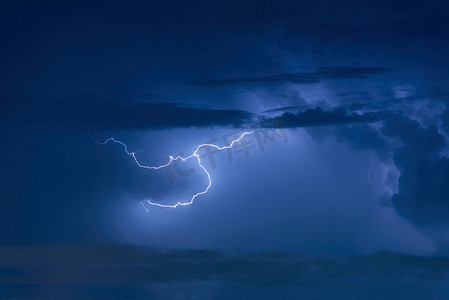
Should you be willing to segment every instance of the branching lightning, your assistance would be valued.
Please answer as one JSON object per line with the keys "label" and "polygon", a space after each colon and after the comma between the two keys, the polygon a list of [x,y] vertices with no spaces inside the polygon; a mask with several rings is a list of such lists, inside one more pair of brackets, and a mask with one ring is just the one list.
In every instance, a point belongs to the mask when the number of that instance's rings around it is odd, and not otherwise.
{"label": "branching lightning", "polygon": [[[100,142],[94,139],[98,144],[104,145],[109,142],[113,142],[121,145],[124,149],[127,154],[133,158],[138,167],[150,170],[158,170],[169,166],[175,161],[180,160],[185,162],[186,161],[193,158],[197,160],[199,167],[203,170],[206,175],[208,179],[208,185],[204,190],[197,193],[192,196],[188,202],[178,202],[172,205],[162,204],[148,200],[145,201],[150,205],[165,208],[175,208],[179,206],[186,206],[191,205],[198,196],[206,194],[209,190],[212,185],[211,177],[209,173],[203,165],[200,158],[198,152],[201,148],[206,147],[211,147],[216,149],[219,151],[232,148],[234,144],[238,142],[245,137],[253,133],[259,129],[257,129],[249,132],[245,132],[227,146],[220,147],[214,144],[202,144],[196,147],[193,153],[189,156],[185,157],[179,156],[174,157],[169,155],[169,161],[165,164],[158,166],[150,166],[142,164],[137,160],[136,154],[140,151],[130,152],[126,144],[114,138],[109,138],[103,142]],[[142,205],[147,212],[149,211],[146,206],[141,202]]]}

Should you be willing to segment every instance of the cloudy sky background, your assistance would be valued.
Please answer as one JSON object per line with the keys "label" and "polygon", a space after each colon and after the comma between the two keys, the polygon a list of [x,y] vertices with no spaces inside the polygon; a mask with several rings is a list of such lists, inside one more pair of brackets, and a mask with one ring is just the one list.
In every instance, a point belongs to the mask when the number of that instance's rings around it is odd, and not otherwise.
{"label": "cloudy sky background", "polygon": [[[197,2],[47,1],[37,4],[28,0],[1,3],[0,94],[2,179],[0,210],[0,283],[7,298],[78,298],[82,297],[135,298],[221,299],[238,294],[266,297],[342,299],[346,296],[364,299],[389,298],[446,299],[449,246],[449,164],[447,143],[449,126],[447,75],[449,60],[447,4],[436,1],[333,1]],[[223,145],[250,128],[262,128],[230,152],[214,153],[212,161],[203,150],[205,166],[211,172],[213,184],[209,194],[198,197],[193,205],[169,210],[141,205],[147,199],[167,204],[185,201],[207,185],[207,179],[196,165],[188,162],[156,173],[138,169],[119,144],[96,144],[112,136],[122,140],[145,164],[160,165],[171,155],[190,154],[200,143],[211,142]],[[58,254],[68,264],[48,259]],[[285,261],[293,261],[291,269],[285,269]],[[73,263],[75,253],[83,266]],[[157,270],[170,269],[159,277]]]}

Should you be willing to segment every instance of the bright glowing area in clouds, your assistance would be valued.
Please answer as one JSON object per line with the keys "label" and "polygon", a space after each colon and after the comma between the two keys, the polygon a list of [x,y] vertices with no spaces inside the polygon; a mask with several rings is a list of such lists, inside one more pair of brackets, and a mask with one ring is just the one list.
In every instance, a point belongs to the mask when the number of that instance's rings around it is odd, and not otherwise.
{"label": "bright glowing area in clouds", "polygon": [[[165,164],[157,166],[151,166],[145,165],[140,163],[136,156],[137,151],[135,152],[130,152],[126,144],[114,138],[110,138],[102,142],[95,141],[103,146],[109,142],[113,142],[121,145],[124,149],[127,154],[132,157],[136,164],[141,168],[151,170],[157,170],[165,168],[171,165],[175,161],[182,160],[180,161],[185,161],[189,160],[193,158],[197,160],[199,167],[203,170],[206,175],[208,179],[208,184],[206,188],[202,191],[196,193],[192,196],[188,202],[182,202],[178,201],[175,205],[162,204],[148,200],[144,201],[152,206],[156,206],[164,208],[175,208],[179,206],[186,206],[191,205],[198,196],[206,194],[209,190],[212,185],[212,182],[210,174],[206,169],[202,163],[200,156],[197,152],[202,148],[209,147],[214,148],[219,151],[227,149],[231,149],[234,145],[247,136],[252,134],[258,129],[251,131],[242,133],[237,139],[232,140],[230,144],[226,146],[221,147],[210,143],[202,144],[196,147],[194,151],[190,156],[184,157],[179,155],[175,157],[169,155],[169,161]],[[145,202],[141,202],[144,209],[148,212],[148,209],[144,203]]]}
{"label": "bright glowing area in clouds", "polygon": [[[371,179],[380,188],[384,188],[382,168],[373,153],[369,151],[352,150],[330,139],[325,142],[317,142],[302,129],[293,130],[287,129],[288,143],[278,139],[266,144],[263,152],[258,151],[256,143],[249,157],[245,157],[242,153],[236,154],[232,163],[227,162],[227,150],[216,154],[218,168],[214,169],[205,158],[200,159],[212,177],[213,184],[207,195],[207,201],[197,201],[192,209],[170,210],[151,209],[148,214],[136,200],[144,200],[126,192],[119,202],[110,207],[115,239],[120,242],[156,245],[167,250],[174,247],[195,248],[219,248],[229,252],[248,251],[259,249],[283,249],[300,252],[305,255],[317,255],[363,253],[370,253],[383,249],[398,251],[407,251],[417,254],[427,253],[432,246],[428,239],[395,213],[390,205],[379,203],[379,194],[368,181],[367,174],[371,167]],[[178,130],[171,140],[179,142],[188,130]],[[209,134],[217,136],[223,132],[202,132],[202,136]],[[149,141],[157,133],[150,133],[142,140]],[[188,137],[193,140],[202,140],[201,136]],[[246,138],[256,142],[254,134]],[[189,185],[197,186],[196,181],[190,181]],[[260,201],[266,197],[272,201]],[[150,205],[143,201],[149,210]]]}

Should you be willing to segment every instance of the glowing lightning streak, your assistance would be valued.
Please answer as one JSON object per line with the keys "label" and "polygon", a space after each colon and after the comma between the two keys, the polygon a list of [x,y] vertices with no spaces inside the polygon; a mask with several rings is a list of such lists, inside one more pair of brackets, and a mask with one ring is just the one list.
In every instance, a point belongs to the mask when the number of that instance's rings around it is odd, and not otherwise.
{"label": "glowing lightning streak", "polygon": [[[259,129],[248,132],[244,132],[240,137],[234,140],[227,146],[220,147],[214,144],[202,144],[198,146],[190,156],[185,157],[179,156],[174,157],[169,155],[169,161],[165,164],[158,166],[152,166],[142,165],[137,159],[135,154],[141,150],[134,152],[129,152],[127,145],[120,141],[113,138],[109,138],[103,142],[99,142],[94,139],[98,144],[104,145],[111,141],[119,144],[123,146],[126,153],[130,156],[132,156],[137,165],[141,168],[152,170],[158,170],[164,168],[168,166],[174,161],[181,160],[186,161],[194,157],[197,159],[199,167],[204,171],[208,178],[208,184],[204,191],[199,192],[195,194],[191,197],[190,201],[186,202],[178,202],[173,205],[167,205],[149,201],[151,200],[146,200],[148,204],[155,206],[166,208],[175,208],[179,206],[179,205],[184,206],[191,205],[196,197],[207,193],[212,184],[210,175],[204,166],[202,165],[200,157],[197,153],[201,148],[206,147],[211,147],[215,148],[219,151],[232,148],[234,144],[240,141],[244,137],[253,133]],[[142,205],[148,213],[148,210],[142,202]]]}

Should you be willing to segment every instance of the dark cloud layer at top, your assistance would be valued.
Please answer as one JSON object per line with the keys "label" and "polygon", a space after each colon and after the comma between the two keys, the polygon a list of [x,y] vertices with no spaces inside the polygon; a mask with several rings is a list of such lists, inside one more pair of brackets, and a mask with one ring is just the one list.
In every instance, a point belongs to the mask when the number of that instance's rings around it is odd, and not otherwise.
{"label": "dark cloud layer at top", "polygon": [[116,1],[109,3],[98,1],[94,4],[89,1],[66,1],[62,3],[33,3],[29,1],[10,1],[4,4],[5,9],[9,10],[11,18],[36,11],[49,15],[56,13],[64,13],[70,16],[82,14],[89,16],[100,16],[102,20],[107,21],[115,20],[119,24],[126,22],[136,25],[140,24],[153,25],[166,25],[158,30],[168,30],[178,27],[185,29],[202,27],[202,30],[214,29],[218,27],[222,30],[227,27],[230,29],[239,28],[284,26],[297,31],[332,37],[351,36],[364,39],[372,38],[383,39],[395,37],[401,37],[405,39],[420,37],[442,38],[448,23],[445,14],[448,7],[447,3],[439,1],[360,1],[356,3],[348,0],[337,3],[327,0],[301,2],[290,0],[276,1],[272,0],[261,3],[255,3],[251,1],[229,1],[225,3],[204,1],[188,4],[181,1],[155,3],[141,0],[133,0],[131,5],[121,5],[129,1]]}

